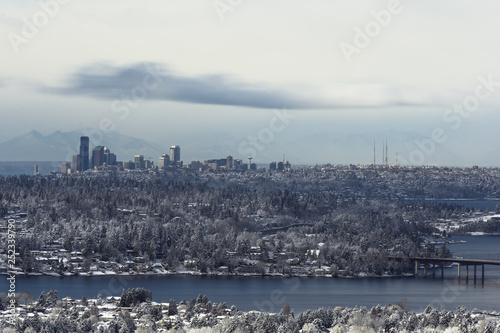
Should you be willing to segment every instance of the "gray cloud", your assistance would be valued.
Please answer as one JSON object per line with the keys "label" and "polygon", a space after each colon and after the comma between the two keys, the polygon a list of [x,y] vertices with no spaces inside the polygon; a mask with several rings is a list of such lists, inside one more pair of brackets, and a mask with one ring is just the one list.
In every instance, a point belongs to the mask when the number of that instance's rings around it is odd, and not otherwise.
{"label": "gray cloud", "polygon": [[73,75],[65,87],[47,89],[52,93],[82,95],[87,95],[105,99],[119,99],[125,94],[131,95],[134,90],[139,94],[146,78],[147,85],[155,85],[156,81],[161,83],[147,91],[147,100],[165,100],[201,104],[227,105],[260,108],[289,108],[293,109],[308,108],[323,108],[332,106],[309,96],[300,96],[294,91],[279,91],[270,86],[256,83],[245,83],[230,76],[221,74],[217,75],[187,76],[181,75],[155,64],[137,64],[129,67],[123,68],[100,64],[94,64],[83,68]]}
{"label": "gray cloud", "polygon": [[[144,97],[149,100],[163,100],[201,104],[226,105],[259,108],[319,109],[389,105],[414,105],[414,98],[407,98],[407,94],[395,93],[394,88],[385,86],[365,84],[359,85],[344,85],[330,90],[329,94],[325,93],[322,89],[308,86],[296,86],[276,87],[264,84],[243,82],[231,76],[222,74],[214,75],[187,76],[178,74],[157,64],[137,64],[127,67],[117,67],[106,64],[93,64],[83,68],[76,72],[64,87],[47,89],[52,93],[78,95],[85,95],[112,100],[126,98],[134,92],[142,99]],[[141,89],[144,93],[145,84],[156,87],[146,90],[147,96],[141,95]]]}

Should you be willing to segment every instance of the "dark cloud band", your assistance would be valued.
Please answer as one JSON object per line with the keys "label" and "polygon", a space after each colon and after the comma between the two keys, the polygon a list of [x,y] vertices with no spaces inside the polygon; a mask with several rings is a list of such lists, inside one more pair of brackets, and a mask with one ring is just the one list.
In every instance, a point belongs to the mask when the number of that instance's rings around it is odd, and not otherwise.
{"label": "dark cloud band", "polygon": [[276,89],[267,85],[242,82],[228,75],[207,75],[190,77],[177,74],[156,64],[138,64],[125,68],[99,64],[94,64],[83,68],[73,75],[66,87],[56,88],[50,88],[49,91],[53,93],[77,95],[87,95],[107,99],[120,99],[126,96],[141,95],[149,100],[163,100],[202,104],[226,105],[259,108],[273,108],[310,109],[336,107],[337,105],[326,103],[316,96],[308,96],[297,91],[288,91]]}

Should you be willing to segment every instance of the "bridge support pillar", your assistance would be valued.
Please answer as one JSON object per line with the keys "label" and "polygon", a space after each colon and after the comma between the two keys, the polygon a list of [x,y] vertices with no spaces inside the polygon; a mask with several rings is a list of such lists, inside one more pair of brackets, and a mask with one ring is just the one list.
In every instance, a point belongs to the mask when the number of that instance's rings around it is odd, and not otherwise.
{"label": "bridge support pillar", "polygon": [[466,283],[468,283],[469,275],[469,268],[468,270],[469,265],[466,265]]}
{"label": "bridge support pillar", "polygon": [[441,264],[441,277],[443,280],[444,276],[444,264]]}
{"label": "bridge support pillar", "polygon": [[418,260],[415,260],[415,276],[418,277]]}
{"label": "bridge support pillar", "polygon": [[476,285],[476,273],[477,269],[475,268],[478,266],[474,265],[474,285]]}
{"label": "bridge support pillar", "polygon": [[424,263],[424,277],[427,276],[427,265],[428,264]]}
{"label": "bridge support pillar", "polygon": [[461,266],[459,262],[458,264],[458,278],[460,281],[460,270]]}
{"label": "bridge support pillar", "polygon": [[482,268],[482,284],[484,287],[485,275],[485,266],[483,263]]}
{"label": "bridge support pillar", "polygon": [[436,275],[436,265],[434,262],[433,267],[433,277],[437,276]]}

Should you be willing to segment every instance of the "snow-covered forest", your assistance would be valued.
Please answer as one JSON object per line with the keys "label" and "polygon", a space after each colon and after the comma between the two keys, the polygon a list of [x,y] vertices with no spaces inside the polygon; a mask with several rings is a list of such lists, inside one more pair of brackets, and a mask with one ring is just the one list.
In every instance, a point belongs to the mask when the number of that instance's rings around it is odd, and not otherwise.
{"label": "snow-covered forest", "polygon": [[[390,260],[391,255],[404,258],[413,256],[448,257],[452,255],[444,246],[433,245],[437,240],[446,242],[446,231],[436,229],[436,223],[480,216],[483,212],[455,205],[426,203],[417,200],[425,198],[493,198],[499,196],[500,180],[498,169],[423,168],[401,167],[394,168],[376,167],[369,168],[324,166],[283,172],[203,173],[175,172],[92,173],[76,176],[49,175],[41,176],[0,177],[0,216],[2,220],[2,237],[5,242],[7,223],[15,223],[16,264],[13,269],[19,274],[85,275],[106,274],[175,274],[188,271],[200,274],[239,274],[289,276],[344,276],[397,275],[413,271],[409,260]],[[286,307],[278,314],[239,311],[224,304],[213,304],[204,297],[189,301],[161,303],[151,302],[151,293],[144,290],[130,290],[115,298],[83,300],[59,299],[56,290],[41,295],[36,302],[29,294],[16,294],[16,302],[26,310],[15,328],[8,328],[4,320],[4,331],[38,332],[147,332],[159,330],[175,332],[494,332],[500,332],[497,316],[460,308],[454,313],[429,307],[421,314],[410,313],[403,303],[371,308],[342,308],[313,310],[298,314]],[[471,223],[461,231],[472,229],[474,225],[494,231],[498,229],[498,219],[484,223]],[[7,298],[0,294],[0,308],[7,309]]]}
{"label": "snow-covered forest", "polygon": [[[127,264],[149,272],[153,264],[169,272],[189,269],[204,273],[235,273],[298,275],[311,275],[317,273],[341,276],[401,274],[411,269],[406,261],[388,261],[387,256],[450,256],[445,247],[428,244],[437,233],[432,224],[438,219],[471,214],[471,210],[449,205],[434,205],[398,200],[396,193],[413,190],[412,183],[420,183],[432,189],[435,179],[409,170],[355,172],[346,168],[331,172],[305,169],[284,173],[273,172],[193,174],[118,174],[59,177],[55,176],[35,177],[24,176],[0,178],[0,214],[5,218],[15,216],[17,223],[16,247],[18,252],[17,265],[20,272],[49,272],[55,274],[79,274],[95,270],[128,271]],[[447,181],[449,189],[459,186]],[[488,187],[495,189],[493,181]]]}

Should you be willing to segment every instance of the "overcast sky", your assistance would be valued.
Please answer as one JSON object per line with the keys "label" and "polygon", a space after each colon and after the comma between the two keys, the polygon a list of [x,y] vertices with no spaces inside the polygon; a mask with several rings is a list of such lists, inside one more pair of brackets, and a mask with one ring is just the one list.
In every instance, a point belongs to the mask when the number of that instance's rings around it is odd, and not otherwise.
{"label": "overcast sky", "polygon": [[[189,143],[186,133],[227,132],[243,141],[269,127],[274,132],[272,137],[299,138],[329,132],[379,136],[396,131],[414,133],[456,153],[479,150],[483,154],[500,149],[499,123],[500,83],[499,2],[483,0],[400,1],[270,0],[182,0],[108,1],[84,0],[1,1],[0,12],[0,142],[35,129],[46,135],[57,130],[67,131],[103,127],[165,145]],[[277,110],[288,110],[291,125],[278,132],[270,124]],[[401,153],[408,160],[418,145],[409,141]],[[484,163],[491,165],[500,164],[500,156]],[[452,164],[475,164],[473,158]],[[268,147],[283,141],[272,139]],[[453,109],[454,105],[464,103],[469,105]],[[349,163],[350,156],[346,156],[340,162]]]}

